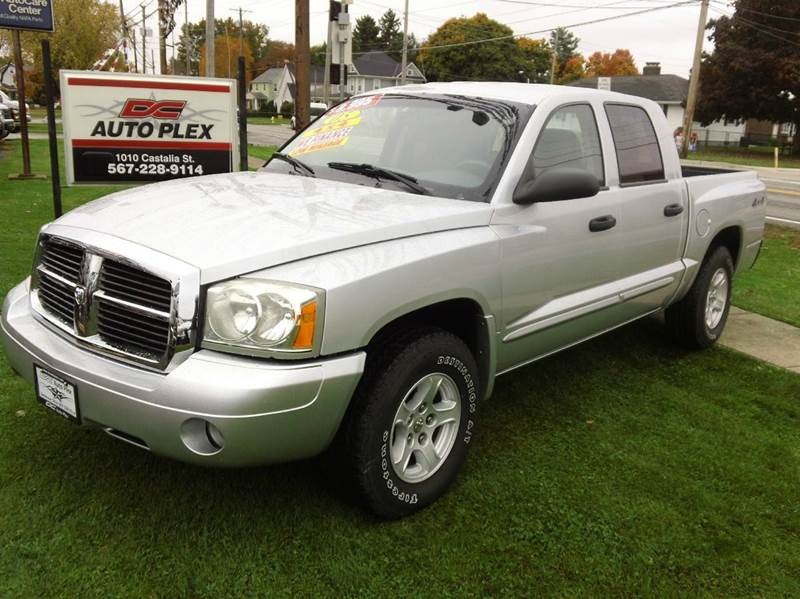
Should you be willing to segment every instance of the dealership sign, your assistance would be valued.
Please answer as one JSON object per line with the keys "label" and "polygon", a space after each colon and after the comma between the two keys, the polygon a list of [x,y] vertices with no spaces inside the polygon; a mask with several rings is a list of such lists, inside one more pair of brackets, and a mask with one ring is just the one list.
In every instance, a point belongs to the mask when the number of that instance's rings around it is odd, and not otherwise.
{"label": "dealership sign", "polygon": [[15,29],[20,29],[52,32],[54,29],[52,0],[0,0],[0,28]]}
{"label": "dealership sign", "polygon": [[94,182],[153,181],[234,171],[238,162],[236,107],[236,84],[235,80],[140,75],[125,73],[105,73],[78,71],[61,71],[62,108],[68,184]]}

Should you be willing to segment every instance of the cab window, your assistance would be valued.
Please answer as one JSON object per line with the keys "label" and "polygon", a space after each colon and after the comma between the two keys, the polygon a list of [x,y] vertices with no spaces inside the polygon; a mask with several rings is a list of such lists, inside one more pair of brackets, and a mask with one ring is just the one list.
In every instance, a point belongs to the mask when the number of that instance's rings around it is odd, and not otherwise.
{"label": "cab window", "polygon": [[620,184],[632,184],[664,180],[664,170],[662,158],[653,125],[645,110],[638,106],[614,104],[609,104],[605,107],[613,139],[618,163]]}
{"label": "cab window", "polygon": [[532,170],[534,178],[551,169],[568,168],[575,168],[587,171],[595,175],[600,185],[604,185],[604,172],[600,139],[593,109],[587,104],[575,104],[561,107],[555,110],[549,118],[537,141],[532,157]]}

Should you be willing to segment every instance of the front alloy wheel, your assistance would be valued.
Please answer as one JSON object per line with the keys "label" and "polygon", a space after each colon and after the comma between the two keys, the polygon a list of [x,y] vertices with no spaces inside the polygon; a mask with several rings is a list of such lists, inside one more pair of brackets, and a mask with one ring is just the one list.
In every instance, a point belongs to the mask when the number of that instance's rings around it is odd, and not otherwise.
{"label": "front alloy wheel", "polygon": [[409,483],[418,483],[432,476],[446,460],[452,449],[457,436],[461,415],[461,397],[456,384],[448,375],[438,372],[424,376],[412,387],[401,402],[395,415],[390,444],[390,454],[393,471],[402,480]]}
{"label": "front alloy wheel", "polygon": [[430,328],[410,332],[368,351],[367,367],[341,431],[359,497],[376,514],[385,518],[399,518],[410,514],[430,504],[443,494],[454,480],[464,461],[474,430],[479,388],[477,366],[469,349],[460,338],[446,331]]}

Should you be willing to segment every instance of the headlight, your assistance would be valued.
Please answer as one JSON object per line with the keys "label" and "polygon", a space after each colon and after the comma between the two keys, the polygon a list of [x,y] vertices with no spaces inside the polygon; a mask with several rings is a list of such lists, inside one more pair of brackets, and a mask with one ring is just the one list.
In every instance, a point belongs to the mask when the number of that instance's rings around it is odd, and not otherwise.
{"label": "headlight", "polygon": [[323,313],[324,291],[293,284],[246,278],[240,278],[210,286],[207,292],[203,347],[253,355],[273,355],[310,354],[319,348]]}

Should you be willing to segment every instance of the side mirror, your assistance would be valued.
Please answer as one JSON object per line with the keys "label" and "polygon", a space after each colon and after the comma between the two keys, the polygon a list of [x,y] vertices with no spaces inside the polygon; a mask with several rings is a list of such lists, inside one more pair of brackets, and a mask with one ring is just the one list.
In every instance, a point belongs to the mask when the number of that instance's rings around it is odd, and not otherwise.
{"label": "side mirror", "polygon": [[513,202],[520,205],[526,205],[538,202],[549,202],[583,198],[595,196],[599,191],[599,183],[596,176],[582,169],[568,168],[547,170],[533,180],[524,181],[518,185],[513,194]]}

